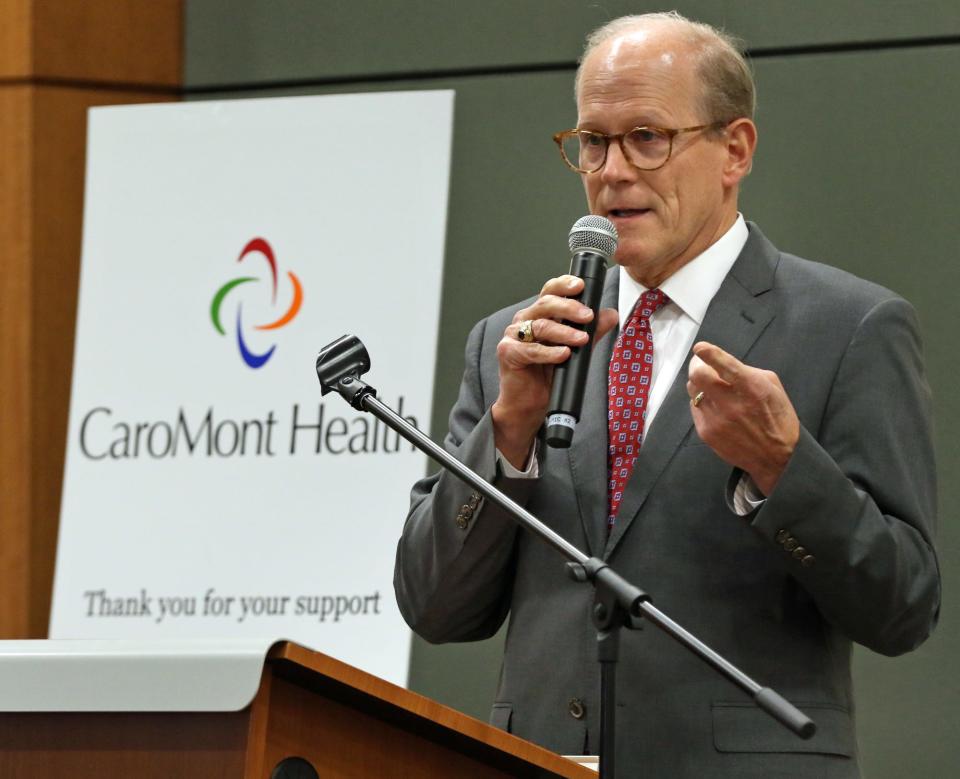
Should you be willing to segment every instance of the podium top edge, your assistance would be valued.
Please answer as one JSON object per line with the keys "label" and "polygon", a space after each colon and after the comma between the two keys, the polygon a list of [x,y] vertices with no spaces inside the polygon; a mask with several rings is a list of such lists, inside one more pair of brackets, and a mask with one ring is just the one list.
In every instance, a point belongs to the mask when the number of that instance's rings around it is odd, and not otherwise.
{"label": "podium top edge", "polygon": [[97,640],[82,639],[22,640],[0,641],[0,712],[143,712],[238,711],[249,705],[258,690],[266,656],[272,647],[282,642],[274,638],[250,639]]}

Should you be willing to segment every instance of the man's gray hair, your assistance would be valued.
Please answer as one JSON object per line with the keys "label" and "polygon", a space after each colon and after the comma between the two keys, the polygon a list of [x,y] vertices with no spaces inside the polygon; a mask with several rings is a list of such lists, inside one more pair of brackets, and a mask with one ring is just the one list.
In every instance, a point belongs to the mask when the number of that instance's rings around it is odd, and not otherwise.
{"label": "man's gray hair", "polygon": [[575,79],[575,92],[578,97],[583,62],[597,47],[616,36],[636,29],[662,24],[674,27],[697,53],[697,74],[701,87],[701,106],[704,121],[728,121],[741,117],[753,118],[756,101],[755,84],[751,70],[742,52],[744,44],[736,38],[707,24],[690,20],[675,11],[618,17],[588,35]]}

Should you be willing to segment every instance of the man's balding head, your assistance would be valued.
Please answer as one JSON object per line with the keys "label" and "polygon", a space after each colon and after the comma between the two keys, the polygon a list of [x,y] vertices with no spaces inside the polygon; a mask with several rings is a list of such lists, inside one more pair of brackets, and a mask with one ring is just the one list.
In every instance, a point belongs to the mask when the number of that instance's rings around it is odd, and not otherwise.
{"label": "man's balding head", "polygon": [[[740,55],[712,29],[667,13],[617,20],[591,36],[591,43],[578,72],[577,96],[579,156],[584,153],[584,138],[590,152],[603,151],[602,164],[580,173],[591,212],[611,219],[621,236],[616,258],[638,282],[651,289],[716,242],[736,222],[739,183],[750,170],[757,134],[751,118],[753,103],[752,81]],[[658,166],[645,167],[643,154],[657,152]]]}
{"label": "man's balding head", "polygon": [[696,78],[700,93],[701,120],[705,122],[726,121],[741,117],[753,119],[756,98],[753,76],[736,39],[707,24],[689,20],[675,11],[620,17],[595,30],[587,37],[586,44],[575,79],[575,93],[578,98],[584,63],[592,55],[617,38],[625,40],[656,34],[661,40],[673,40],[679,52],[694,59]]}

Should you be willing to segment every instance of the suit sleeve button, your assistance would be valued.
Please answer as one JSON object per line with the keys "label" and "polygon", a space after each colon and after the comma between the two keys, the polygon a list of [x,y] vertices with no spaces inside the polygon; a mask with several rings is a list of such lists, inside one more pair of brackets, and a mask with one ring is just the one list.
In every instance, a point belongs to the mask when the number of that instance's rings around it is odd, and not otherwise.
{"label": "suit sleeve button", "polygon": [[568,703],[568,711],[573,718],[579,720],[583,718],[585,714],[585,707],[581,699],[577,698],[572,698]]}
{"label": "suit sleeve button", "polygon": [[786,551],[791,552],[799,547],[799,543],[796,538],[791,537],[784,542],[783,546]]}
{"label": "suit sleeve button", "polygon": [[785,543],[790,537],[789,532],[783,529],[776,534],[775,539],[781,545]]}
{"label": "suit sleeve button", "polygon": [[794,559],[801,560],[807,555],[807,550],[802,546],[797,546],[792,552],[792,555]]}
{"label": "suit sleeve button", "polygon": [[461,513],[456,516],[456,522],[457,526],[461,529],[466,529],[468,525],[469,521],[467,517]]}
{"label": "suit sleeve button", "polygon": [[469,509],[476,510],[480,503],[482,499],[482,497],[479,492],[473,492],[470,497],[468,503]]}
{"label": "suit sleeve button", "polygon": [[815,557],[812,555],[805,555],[800,561],[801,565],[805,568],[811,568],[815,563]]}

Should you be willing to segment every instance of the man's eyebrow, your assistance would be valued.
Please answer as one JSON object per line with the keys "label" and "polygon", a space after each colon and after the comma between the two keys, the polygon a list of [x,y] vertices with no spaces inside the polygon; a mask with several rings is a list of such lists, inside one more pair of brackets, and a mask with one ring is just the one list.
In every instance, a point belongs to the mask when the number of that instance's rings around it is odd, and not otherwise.
{"label": "man's eyebrow", "polygon": [[[662,117],[658,117],[651,115],[640,115],[632,118],[629,123],[621,128],[621,131],[625,132],[637,127],[649,126],[654,127],[667,127],[672,126]],[[602,119],[595,117],[589,117],[580,121],[576,126],[580,129],[609,133],[609,125]]]}

